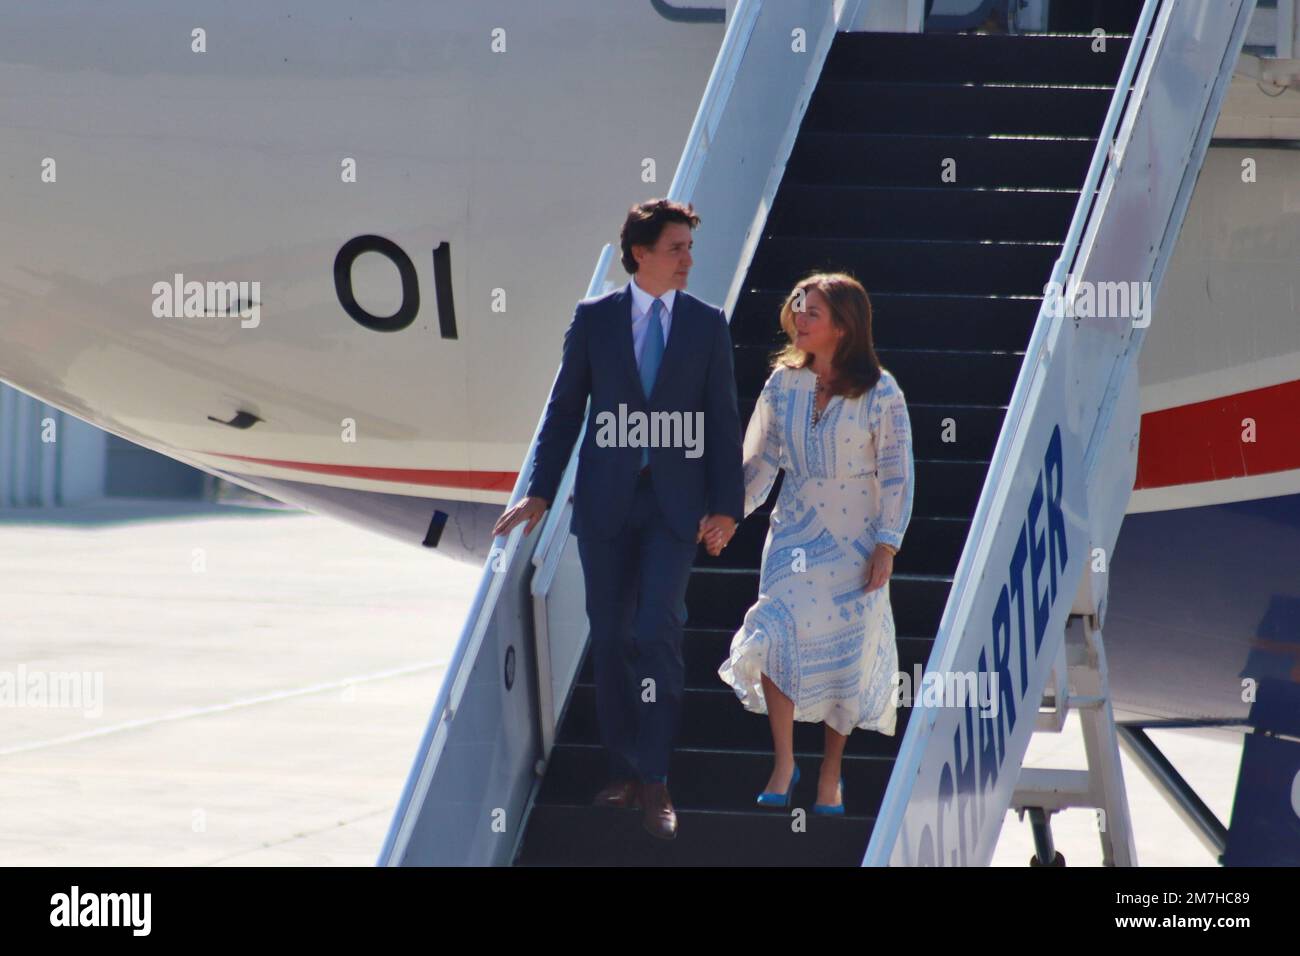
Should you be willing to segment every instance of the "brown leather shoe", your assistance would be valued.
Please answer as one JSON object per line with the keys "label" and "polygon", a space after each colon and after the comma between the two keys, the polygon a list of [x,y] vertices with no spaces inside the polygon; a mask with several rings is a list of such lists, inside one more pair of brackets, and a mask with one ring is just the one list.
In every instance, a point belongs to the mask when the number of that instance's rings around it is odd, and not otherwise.
{"label": "brown leather shoe", "polygon": [[642,823],[647,832],[658,838],[668,840],[674,839],[677,835],[678,823],[666,784],[662,782],[648,782],[641,785],[641,802],[644,810]]}
{"label": "brown leather shoe", "polygon": [[639,794],[640,786],[639,781],[632,779],[619,779],[609,784],[597,793],[593,801],[593,806],[617,808],[639,808]]}

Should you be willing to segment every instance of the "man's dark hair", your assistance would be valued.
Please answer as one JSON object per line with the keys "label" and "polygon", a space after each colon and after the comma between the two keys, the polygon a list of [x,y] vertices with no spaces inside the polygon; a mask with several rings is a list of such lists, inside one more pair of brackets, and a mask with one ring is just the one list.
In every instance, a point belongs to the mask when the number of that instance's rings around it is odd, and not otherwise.
{"label": "man's dark hair", "polygon": [[696,215],[691,204],[685,204],[662,198],[649,200],[633,205],[629,210],[620,234],[621,261],[628,274],[635,274],[638,269],[638,264],[632,254],[632,245],[653,246],[657,243],[665,224],[675,222],[687,223],[692,229],[699,225],[700,217]]}

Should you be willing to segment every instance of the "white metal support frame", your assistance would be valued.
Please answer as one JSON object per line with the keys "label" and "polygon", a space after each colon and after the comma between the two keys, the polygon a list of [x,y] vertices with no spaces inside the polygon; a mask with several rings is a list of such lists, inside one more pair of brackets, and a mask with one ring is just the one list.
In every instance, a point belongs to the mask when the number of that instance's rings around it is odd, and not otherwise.
{"label": "white metal support frame", "polygon": [[[1102,635],[1091,614],[1072,618],[1066,631],[1064,669],[1058,661],[1052,678],[1057,688],[1048,710],[1040,712],[1036,732],[1060,732],[1071,709],[1079,711],[1088,766],[1088,770],[1022,768],[1010,805],[1022,820],[1026,811],[1042,810],[1043,814],[1034,827],[1048,828],[1051,814],[1071,807],[1090,807],[1102,811],[1098,819],[1104,866],[1137,866],[1136,853],[1120,757],[1118,733],[1114,721]],[[1042,859],[1042,834],[1036,833],[1040,847],[1039,865],[1052,865],[1052,859]],[[1059,692],[1062,684],[1068,685],[1064,693]],[[1068,675],[1063,681],[1062,670]]]}

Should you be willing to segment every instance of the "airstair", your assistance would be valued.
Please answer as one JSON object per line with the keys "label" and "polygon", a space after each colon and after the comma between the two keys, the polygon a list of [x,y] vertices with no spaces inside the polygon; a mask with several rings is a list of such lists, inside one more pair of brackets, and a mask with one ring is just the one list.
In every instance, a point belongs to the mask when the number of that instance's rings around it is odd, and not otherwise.
{"label": "airstair", "polygon": [[[689,585],[684,714],[669,776],[681,832],[669,843],[640,832],[638,812],[593,809],[590,796],[604,783],[576,545],[568,533],[574,462],[540,533],[498,540],[380,858],[381,864],[976,865],[989,862],[1007,808],[1029,812],[1042,862],[1053,862],[1049,814],[1073,805],[1098,808],[1107,863],[1135,863],[1106,679],[1103,631],[1108,560],[1133,486],[1138,428],[1137,353],[1254,6],[1252,0],[1151,0],[1088,34],[972,34],[863,31],[872,3],[739,0],[669,194],[701,211],[690,292],[728,311],[742,418],[748,417],[781,337],[776,317],[785,292],[810,269],[850,271],[873,297],[876,350],[907,396],[916,460],[913,516],[890,583],[901,669],[914,693],[893,737],[855,731],[844,755],[845,816],[811,816],[823,728],[796,723],[795,757],[806,769],[788,813],[754,806],[772,764],[767,718],[745,712],[716,671],[756,590],[770,500],[716,560],[701,550]],[[1071,708],[1082,713],[1089,771],[1021,770],[1033,731],[1060,731]],[[595,295],[626,281],[606,247],[586,292]],[[953,697],[959,686],[992,691],[983,701]]]}

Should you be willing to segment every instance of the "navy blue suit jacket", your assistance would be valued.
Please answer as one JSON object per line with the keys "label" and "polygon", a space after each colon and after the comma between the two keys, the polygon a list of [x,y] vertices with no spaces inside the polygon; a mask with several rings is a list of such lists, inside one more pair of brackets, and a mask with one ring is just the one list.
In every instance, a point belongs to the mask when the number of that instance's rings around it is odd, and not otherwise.
{"label": "navy blue suit jacket", "polygon": [[729,328],[723,311],[679,290],[675,293],[671,325],[660,369],[649,397],[644,394],[636,362],[631,324],[632,296],[627,285],[618,290],[579,302],[564,339],[562,362],[550,394],[535,452],[527,494],[554,502],[558,486],[587,410],[587,426],[575,479],[573,534],[607,539],[619,533],[631,508],[640,467],[641,449],[625,444],[601,445],[598,419],[603,411],[626,420],[630,412],[702,413],[702,453],[692,458],[683,447],[650,447],[652,484],[660,509],[675,536],[693,541],[703,514],[725,514],[741,521],[744,502],[740,429]]}

